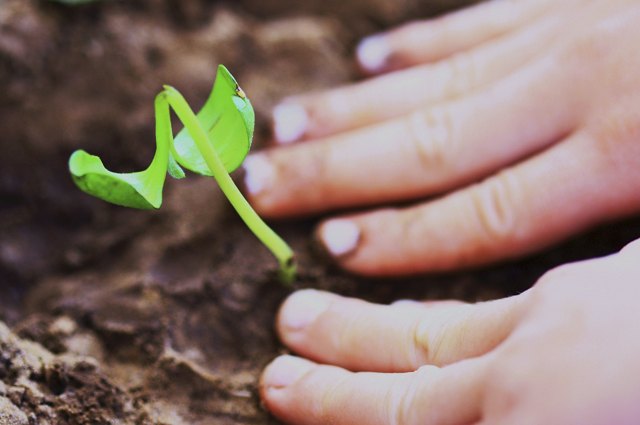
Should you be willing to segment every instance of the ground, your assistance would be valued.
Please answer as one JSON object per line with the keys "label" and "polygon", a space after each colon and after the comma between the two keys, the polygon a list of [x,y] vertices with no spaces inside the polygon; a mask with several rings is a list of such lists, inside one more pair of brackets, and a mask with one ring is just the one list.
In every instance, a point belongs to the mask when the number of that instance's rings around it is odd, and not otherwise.
{"label": "ground", "polygon": [[[356,41],[363,36],[417,16],[428,16],[464,2],[447,0],[310,0],[303,2],[253,0],[217,1],[143,0],[135,2],[108,0],[72,7],[45,0],[0,0],[0,321],[0,424],[277,424],[260,405],[255,387],[260,370],[283,349],[272,330],[277,306],[291,290],[276,282],[273,259],[237,218],[211,180],[194,176],[168,184],[163,209],[154,212],[130,211],[88,197],[74,188],[66,170],[68,154],[79,147],[102,155],[109,166],[120,171],[143,169],[153,153],[153,96],[165,82],[179,88],[195,106],[207,97],[217,64],[222,62],[236,75],[257,109],[256,149],[268,139],[267,116],[275,101],[288,94],[323,88],[359,78],[351,54]],[[273,225],[298,253],[301,272],[295,288],[314,287],[383,302],[401,298],[456,298],[471,301],[494,298],[522,291],[553,265],[615,251],[640,232],[639,220],[605,226],[539,255],[491,267],[444,275],[373,281],[349,276],[322,261],[309,236],[318,217]]]}

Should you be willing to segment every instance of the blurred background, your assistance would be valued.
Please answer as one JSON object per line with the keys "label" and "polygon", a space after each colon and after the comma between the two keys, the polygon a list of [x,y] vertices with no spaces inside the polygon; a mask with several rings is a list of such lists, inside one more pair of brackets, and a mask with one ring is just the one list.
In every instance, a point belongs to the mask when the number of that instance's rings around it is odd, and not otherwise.
{"label": "blurred background", "polygon": [[357,78],[351,50],[360,37],[417,16],[429,16],[465,2],[453,0],[309,0],[301,3],[278,0],[243,0],[221,1],[191,0],[98,0],[94,1],[4,0],[0,4],[0,171],[0,229],[3,238],[0,247],[0,276],[7,286],[23,286],[60,267],[77,267],[89,256],[95,256],[100,242],[78,252],[76,237],[88,226],[95,230],[97,226],[107,227],[116,222],[106,215],[129,216],[91,199],[73,189],[66,171],[67,157],[78,147],[103,156],[107,165],[119,171],[140,170],[148,164],[154,150],[152,100],[164,83],[175,85],[195,107],[203,102],[210,90],[218,63],[227,65],[254,102],[257,113],[256,145],[260,145],[268,134],[267,118],[272,105],[285,95],[336,85]]}
{"label": "blurred background", "polygon": [[[0,0],[0,322],[0,409],[16,423],[123,424],[249,424],[276,423],[260,406],[255,387],[262,366],[282,350],[271,328],[277,306],[289,291],[274,280],[272,257],[241,224],[211,180],[193,176],[178,184],[168,181],[162,210],[151,212],[131,211],[95,200],[77,190],[68,175],[67,159],[78,147],[102,156],[107,166],[117,171],[143,170],[150,161],[154,150],[153,98],[165,82],[178,88],[195,108],[208,96],[218,63],[224,63],[237,78],[257,109],[256,149],[269,139],[268,117],[274,104],[284,96],[338,85],[360,78],[353,59],[354,46],[362,37],[414,19],[429,17],[473,2],[456,0],[310,0],[295,2],[280,0],[104,0],[100,1]],[[364,282],[332,268],[315,255],[309,236],[315,219],[275,224],[279,232],[292,243],[302,262],[299,287],[318,287],[383,302],[399,298],[457,298],[471,301],[498,297],[525,290],[548,268],[567,261],[603,254],[621,247],[640,227],[631,221],[602,228],[540,255],[480,270],[396,281]]]}

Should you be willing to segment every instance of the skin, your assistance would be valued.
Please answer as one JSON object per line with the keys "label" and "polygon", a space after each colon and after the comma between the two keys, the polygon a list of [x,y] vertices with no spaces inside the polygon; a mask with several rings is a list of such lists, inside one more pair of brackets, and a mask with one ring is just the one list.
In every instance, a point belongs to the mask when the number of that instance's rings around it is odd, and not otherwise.
{"label": "skin", "polygon": [[640,287],[640,240],[619,253],[605,258],[562,266],[546,274],[532,289],[515,297],[476,304],[449,302],[403,302],[385,306],[311,290],[297,292],[284,303],[278,318],[278,330],[283,341],[293,350],[311,360],[290,356],[280,356],[266,368],[261,381],[261,394],[267,408],[286,423],[307,425],[326,424],[467,425],[471,424],[628,425],[640,423],[640,361],[640,339],[638,335]]}
{"label": "skin", "polygon": [[[634,0],[522,0],[518,1],[492,1],[431,21],[413,23],[374,38],[388,58],[370,71],[382,74],[354,85],[284,100],[283,105],[296,110],[297,114],[276,114],[276,134],[291,136],[291,126],[299,137],[253,156],[247,161],[248,197],[260,215],[275,218],[319,213],[350,207],[382,205],[361,213],[338,216],[342,225],[352,225],[351,240],[332,245],[335,217],[319,224],[317,238],[339,265],[350,271],[366,275],[394,275],[441,271],[493,262],[533,252],[600,223],[640,212],[640,170],[636,159],[640,154],[640,54],[640,4]],[[390,202],[415,201],[411,207],[388,207]]]}
{"label": "skin", "polygon": [[[247,170],[251,202],[267,217],[285,217],[418,199],[415,207],[374,209],[325,221],[319,225],[318,238],[344,269],[367,275],[411,274],[476,265],[529,253],[601,222],[634,214],[640,210],[640,54],[640,2],[617,0],[522,0],[489,2],[431,21],[412,23],[363,43],[358,51],[362,68],[375,76],[355,85],[285,100],[287,108],[276,109],[276,138],[281,146],[256,155]],[[555,268],[525,293],[509,298],[476,304],[402,301],[385,307],[310,289],[292,294],[282,307],[276,325],[282,341],[301,357],[280,356],[265,369],[260,387],[263,402],[272,413],[288,424],[460,424],[577,424],[584,425],[635,424],[640,422],[640,338],[635,324],[640,323],[640,240],[618,254]],[[297,115],[290,129],[278,120]]]}

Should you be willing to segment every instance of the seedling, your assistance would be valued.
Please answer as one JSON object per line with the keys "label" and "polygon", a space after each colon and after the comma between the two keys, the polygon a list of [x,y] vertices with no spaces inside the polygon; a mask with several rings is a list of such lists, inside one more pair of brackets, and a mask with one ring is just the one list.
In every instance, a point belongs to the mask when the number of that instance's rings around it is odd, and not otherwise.
{"label": "seedling", "polygon": [[[107,170],[99,157],[80,150],[74,152],[69,159],[69,167],[73,180],[80,189],[87,193],[111,203],[127,207],[143,209],[160,208],[162,201],[162,192],[167,172],[173,177],[179,179],[185,176],[183,167],[198,174],[214,177],[223,192],[245,223],[278,260],[281,279],[288,284],[295,278],[296,269],[292,250],[257,214],[243,196],[229,174],[240,166],[249,152],[253,136],[255,115],[251,103],[234,78],[224,66],[220,64],[212,93],[196,116],[183,97],[175,88],[167,86],[157,95],[154,102],[156,130],[156,149],[152,162],[144,171],[129,173],[117,173]],[[171,108],[184,126],[174,139],[170,117]]]}

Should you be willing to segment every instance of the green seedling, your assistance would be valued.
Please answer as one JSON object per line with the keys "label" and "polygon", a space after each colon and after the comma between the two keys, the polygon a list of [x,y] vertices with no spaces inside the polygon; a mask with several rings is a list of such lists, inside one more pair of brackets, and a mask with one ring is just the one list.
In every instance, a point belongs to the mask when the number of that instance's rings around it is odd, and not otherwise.
{"label": "green seedling", "polygon": [[[296,269],[292,250],[257,214],[243,196],[229,174],[240,166],[249,152],[253,136],[255,115],[251,103],[234,78],[224,66],[220,64],[212,93],[196,116],[179,91],[167,85],[155,98],[156,149],[152,162],[144,171],[129,173],[115,173],[106,169],[99,157],[80,150],[74,152],[69,159],[69,167],[73,180],[80,189],[89,194],[111,203],[127,207],[143,209],[158,209],[162,203],[162,192],[167,172],[173,177],[179,179],[185,176],[183,168],[202,175],[214,177],[221,189],[244,222],[277,258],[281,277],[284,282],[289,283],[295,278]],[[170,117],[171,108],[185,127],[174,138]]]}

